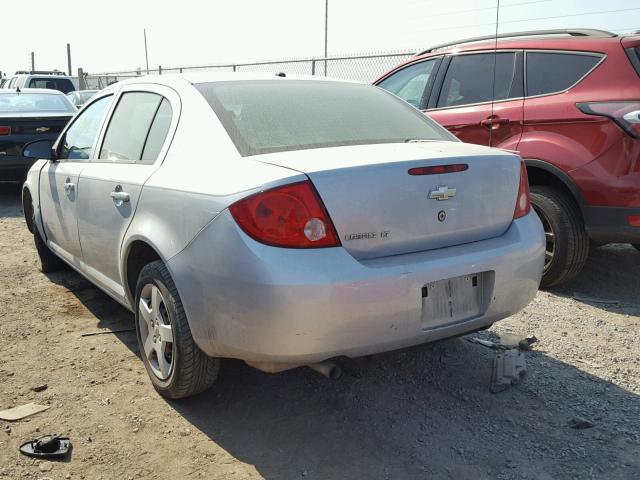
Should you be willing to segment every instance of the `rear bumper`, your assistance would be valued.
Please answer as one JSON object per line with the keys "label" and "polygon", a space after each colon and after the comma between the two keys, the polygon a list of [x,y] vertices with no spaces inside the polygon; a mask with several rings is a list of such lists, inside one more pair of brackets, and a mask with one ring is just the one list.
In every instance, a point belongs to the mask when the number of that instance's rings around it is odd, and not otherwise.
{"label": "rear bumper", "polygon": [[[269,247],[246,237],[226,210],[212,222],[181,252],[167,262],[184,305],[194,339],[203,351],[212,356],[240,358],[251,363],[272,364],[271,371],[314,362],[337,356],[359,356],[387,351],[458,335],[484,327],[518,312],[534,298],[541,278],[544,254],[544,237],[539,219],[534,213],[513,222],[505,234],[496,238],[453,247],[358,262],[342,248],[299,250]],[[470,319],[454,323],[427,327],[422,319],[421,288],[431,282],[479,272],[493,272],[491,290],[484,312]]]}
{"label": "rear bumper", "polygon": [[6,157],[0,156],[0,182],[19,182],[21,183],[25,181],[27,173],[36,160],[35,159],[27,158]]}
{"label": "rear bumper", "polygon": [[629,224],[628,219],[629,216],[640,216],[640,208],[608,207],[584,207],[583,212],[585,220],[585,225],[589,236],[594,242],[603,244],[610,243],[640,243],[640,227],[634,227]]}

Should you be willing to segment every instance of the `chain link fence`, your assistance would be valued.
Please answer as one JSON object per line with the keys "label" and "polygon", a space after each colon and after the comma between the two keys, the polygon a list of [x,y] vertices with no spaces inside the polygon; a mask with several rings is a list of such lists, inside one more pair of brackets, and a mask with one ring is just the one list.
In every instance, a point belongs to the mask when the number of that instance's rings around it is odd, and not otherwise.
{"label": "chain link fence", "polygon": [[416,52],[407,52],[399,52],[350,56],[340,56],[324,58],[287,59],[262,62],[174,67],[167,68],[160,66],[156,69],[128,71],[93,74],[85,74],[85,89],[101,89],[116,82],[149,74],[165,74],[189,72],[282,72],[290,74],[314,75],[353,80],[369,83],[396,65],[410,58]]}

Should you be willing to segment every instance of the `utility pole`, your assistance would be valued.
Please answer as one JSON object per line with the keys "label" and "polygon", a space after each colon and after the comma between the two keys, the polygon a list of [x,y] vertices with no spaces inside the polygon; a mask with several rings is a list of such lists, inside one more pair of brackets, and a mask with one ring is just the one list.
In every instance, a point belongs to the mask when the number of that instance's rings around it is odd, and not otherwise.
{"label": "utility pole", "polygon": [[67,45],[67,51],[68,69],[68,75],[72,76],[72,72],[71,53],[70,45],[68,42]]}
{"label": "utility pole", "polygon": [[34,71],[35,71],[35,67],[34,52],[31,52],[31,70]]}
{"label": "utility pole", "polygon": [[326,78],[327,74],[327,61],[326,59],[328,55],[328,0],[325,0],[325,20],[324,43],[324,58],[325,56],[324,65],[324,75]]}
{"label": "utility pole", "polygon": [[142,31],[144,31],[144,43],[145,51],[146,69],[146,73],[149,74],[149,69],[148,54],[147,43],[146,28]]}

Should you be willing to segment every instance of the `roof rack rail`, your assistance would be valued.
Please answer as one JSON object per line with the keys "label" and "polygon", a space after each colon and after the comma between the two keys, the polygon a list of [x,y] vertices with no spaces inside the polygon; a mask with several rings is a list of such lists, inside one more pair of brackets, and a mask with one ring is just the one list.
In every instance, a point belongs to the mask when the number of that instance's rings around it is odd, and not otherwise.
{"label": "roof rack rail", "polygon": [[66,76],[66,72],[62,71],[55,70],[51,71],[41,70],[32,70],[28,71],[24,70],[20,70],[15,72],[16,75],[23,74],[29,74],[50,75],[55,75]]}
{"label": "roof rack rail", "polygon": [[416,56],[432,52],[439,49],[461,44],[476,42],[488,40],[510,38],[532,36],[560,35],[562,34],[569,35],[573,37],[584,37],[607,38],[616,37],[616,34],[608,31],[593,29],[558,29],[554,30],[545,30],[529,31],[506,33],[495,35],[489,35],[469,38],[435,46],[415,54]]}

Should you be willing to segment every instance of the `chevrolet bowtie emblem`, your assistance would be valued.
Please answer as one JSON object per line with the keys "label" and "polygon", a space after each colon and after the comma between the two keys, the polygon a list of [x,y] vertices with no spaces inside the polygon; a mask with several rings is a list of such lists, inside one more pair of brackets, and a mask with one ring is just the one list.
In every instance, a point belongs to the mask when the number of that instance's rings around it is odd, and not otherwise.
{"label": "chevrolet bowtie emblem", "polygon": [[51,129],[48,127],[43,127],[45,126],[36,128],[36,131],[40,133],[44,133],[49,131]]}
{"label": "chevrolet bowtie emblem", "polygon": [[430,199],[434,199],[438,201],[444,201],[450,198],[455,196],[457,192],[455,188],[450,188],[447,186],[439,186],[434,190],[430,191],[428,197]]}

